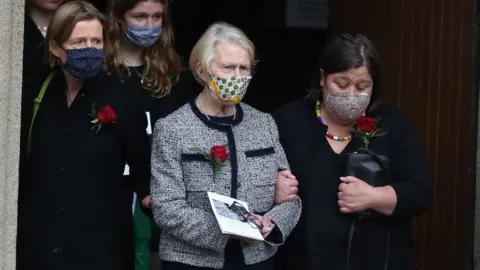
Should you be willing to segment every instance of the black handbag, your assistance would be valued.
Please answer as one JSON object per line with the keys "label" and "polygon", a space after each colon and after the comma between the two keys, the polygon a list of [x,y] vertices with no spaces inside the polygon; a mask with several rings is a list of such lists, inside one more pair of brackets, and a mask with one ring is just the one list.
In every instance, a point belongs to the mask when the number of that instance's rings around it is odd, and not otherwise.
{"label": "black handbag", "polygon": [[[388,167],[389,159],[385,156],[376,154],[366,149],[360,149],[353,153],[347,153],[346,156],[344,176],[353,176],[364,181],[368,184],[375,187],[388,185]],[[375,211],[370,209],[367,209],[363,211],[351,214],[353,216],[359,219],[372,219],[380,217],[381,215]]]}

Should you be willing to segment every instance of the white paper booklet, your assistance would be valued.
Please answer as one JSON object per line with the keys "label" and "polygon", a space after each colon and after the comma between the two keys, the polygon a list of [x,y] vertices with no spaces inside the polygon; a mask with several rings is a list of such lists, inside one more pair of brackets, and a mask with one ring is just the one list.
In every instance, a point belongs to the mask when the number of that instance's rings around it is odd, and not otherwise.
{"label": "white paper booklet", "polygon": [[246,238],[263,241],[264,240],[258,228],[250,221],[244,221],[242,215],[238,214],[239,210],[243,206],[244,210],[248,211],[248,203],[234,199],[233,198],[210,192],[208,192],[208,195],[211,206],[218,223],[221,230],[224,234],[234,235]]}

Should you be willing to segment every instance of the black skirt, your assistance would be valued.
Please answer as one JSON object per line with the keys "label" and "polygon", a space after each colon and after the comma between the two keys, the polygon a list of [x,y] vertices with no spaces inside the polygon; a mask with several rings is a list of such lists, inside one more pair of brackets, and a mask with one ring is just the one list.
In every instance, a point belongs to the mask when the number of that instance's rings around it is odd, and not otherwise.
{"label": "black skirt", "polygon": [[[267,260],[256,264],[250,265],[245,264],[240,242],[236,240],[230,240],[226,247],[225,254],[225,261],[224,265],[223,270],[273,270],[274,266],[274,262],[273,257]],[[212,268],[197,267],[184,264],[180,263],[163,261],[162,264],[162,269],[165,270],[216,270]]]}

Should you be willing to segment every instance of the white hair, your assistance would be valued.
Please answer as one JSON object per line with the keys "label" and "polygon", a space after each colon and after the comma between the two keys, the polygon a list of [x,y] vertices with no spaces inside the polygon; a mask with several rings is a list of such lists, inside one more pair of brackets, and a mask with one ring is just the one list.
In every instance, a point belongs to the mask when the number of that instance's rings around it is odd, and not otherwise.
{"label": "white hair", "polygon": [[197,81],[202,84],[204,83],[197,73],[197,63],[205,71],[209,71],[210,63],[216,58],[216,47],[218,43],[235,44],[248,51],[251,65],[254,66],[255,48],[253,43],[246,35],[243,31],[227,23],[222,22],[218,22],[211,25],[200,38],[192,49],[189,61],[189,66]]}

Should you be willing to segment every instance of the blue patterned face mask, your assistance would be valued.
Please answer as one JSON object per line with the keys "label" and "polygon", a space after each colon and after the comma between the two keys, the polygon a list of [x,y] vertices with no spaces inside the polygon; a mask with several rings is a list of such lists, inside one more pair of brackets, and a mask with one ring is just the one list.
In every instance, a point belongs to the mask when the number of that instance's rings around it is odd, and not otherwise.
{"label": "blue patterned face mask", "polygon": [[126,29],[125,36],[128,41],[137,46],[142,48],[146,48],[152,46],[159,38],[162,30],[161,26],[141,26],[130,24],[128,24]]}
{"label": "blue patterned face mask", "polygon": [[90,78],[98,74],[102,68],[103,63],[104,59],[104,50],[95,48],[83,48],[81,49],[70,49],[66,50],[66,63],[62,66],[65,70],[75,77],[82,79]]}

